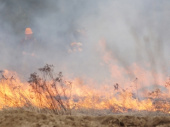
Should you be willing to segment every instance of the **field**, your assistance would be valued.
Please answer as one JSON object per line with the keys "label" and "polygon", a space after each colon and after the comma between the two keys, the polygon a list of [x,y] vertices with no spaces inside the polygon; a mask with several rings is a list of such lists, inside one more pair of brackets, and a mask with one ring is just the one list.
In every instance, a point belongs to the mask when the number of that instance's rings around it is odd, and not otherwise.
{"label": "field", "polygon": [[3,109],[0,113],[0,127],[121,127],[119,126],[126,127],[166,127],[170,126],[170,115],[161,113],[133,113],[105,115],[87,115],[83,114],[65,115],[57,115],[50,113],[40,113],[27,110],[23,109],[17,109]]}

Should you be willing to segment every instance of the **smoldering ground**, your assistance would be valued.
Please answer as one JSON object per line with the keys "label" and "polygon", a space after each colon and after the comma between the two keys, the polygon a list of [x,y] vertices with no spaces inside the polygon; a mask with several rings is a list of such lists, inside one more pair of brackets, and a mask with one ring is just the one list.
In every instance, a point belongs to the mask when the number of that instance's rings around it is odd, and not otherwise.
{"label": "smoldering ground", "polygon": [[[130,0],[126,1],[110,0],[105,1],[99,0],[73,0],[69,1],[63,0],[53,0],[49,1],[43,0],[24,0],[0,0],[0,23],[1,27],[0,32],[0,44],[1,48],[0,52],[1,70],[6,69],[15,71],[26,79],[28,78],[29,74],[33,72],[47,63],[55,66],[56,71],[63,71],[64,74],[67,74],[71,77],[88,77],[97,81],[101,82],[108,80],[108,79],[117,83],[117,81],[110,71],[110,66],[115,64],[119,67],[124,69],[129,72],[131,81],[137,77],[134,72],[132,72],[130,66],[134,63],[145,68],[153,73],[157,72],[165,73],[163,74],[168,77],[169,71],[169,50],[170,46],[168,33],[170,32],[169,18],[170,10],[169,11],[170,3],[168,0],[161,1],[149,0],[138,1]],[[22,49],[18,49],[19,42],[24,38],[24,31],[26,27],[31,27],[38,44],[36,48],[36,53],[34,56],[24,55]],[[75,51],[69,52],[70,48],[72,50],[71,42],[81,43],[82,51]],[[110,59],[109,63],[103,60],[103,55],[110,53]],[[101,51],[100,43],[102,39],[105,41],[105,49]],[[155,78],[153,74],[152,78]]]}

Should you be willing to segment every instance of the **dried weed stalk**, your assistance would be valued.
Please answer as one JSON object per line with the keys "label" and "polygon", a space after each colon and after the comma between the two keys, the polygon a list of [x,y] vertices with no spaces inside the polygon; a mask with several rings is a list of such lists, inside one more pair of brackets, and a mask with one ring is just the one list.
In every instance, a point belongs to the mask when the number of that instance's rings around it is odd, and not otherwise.
{"label": "dried weed stalk", "polygon": [[44,96],[44,93],[47,101],[48,99],[48,105],[50,105],[50,111],[51,109],[53,113],[58,114],[71,114],[71,111],[69,101],[71,97],[71,85],[72,83],[68,81],[65,81],[63,78],[62,72],[59,72],[59,73],[56,77],[54,73],[54,69],[53,65],[48,65],[48,64],[43,67],[44,68],[39,68],[40,74],[41,72],[41,77],[36,73],[32,73],[30,76],[29,81],[28,81],[32,89],[35,93],[37,98],[38,98],[40,106],[43,98],[42,93]]}

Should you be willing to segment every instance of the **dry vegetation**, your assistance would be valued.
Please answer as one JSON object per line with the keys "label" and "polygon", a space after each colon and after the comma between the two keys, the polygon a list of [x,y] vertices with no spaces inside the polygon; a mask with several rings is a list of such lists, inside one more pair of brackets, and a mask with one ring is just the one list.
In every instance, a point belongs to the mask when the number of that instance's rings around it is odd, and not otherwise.
{"label": "dry vegetation", "polygon": [[[31,97],[24,93],[20,85],[17,84],[17,80],[13,76],[9,78],[2,74],[0,81],[1,85],[0,86],[1,108],[0,115],[0,127],[63,127],[73,127],[77,126],[78,127],[82,126],[99,127],[97,126],[103,127],[107,126],[112,127],[126,126],[124,127],[133,126],[149,127],[152,126],[161,127],[165,127],[170,126],[170,117],[169,113],[162,113],[164,112],[168,112],[170,105],[168,100],[159,98],[162,92],[158,89],[154,89],[156,90],[148,93],[156,112],[141,111],[135,110],[135,111],[125,106],[121,106],[116,104],[110,105],[109,109],[103,110],[97,109],[83,108],[75,109],[75,107],[72,107],[70,103],[72,88],[72,82],[65,80],[61,72],[56,75],[54,72],[53,66],[48,64],[39,69],[39,73],[33,73],[31,74],[28,82],[31,89],[27,92],[33,93]],[[117,82],[113,87],[115,92],[116,90],[125,103],[127,98],[134,99],[139,98],[135,94],[131,92],[120,87],[120,86]],[[166,87],[169,87],[169,79],[166,84]],[[37,101],[35,106],[32,100]],[[122,112],[128,112],[126,113],[120,113]]]}
{"label": "dry vegetation", "polygon": [[31,74],[28,82],[31,89],[25,88],[24,89],[25,86],[19,83],[13,76],[11,77],[6,77],[6,76],[2,74],[2,76],[0,80],[0,94],[1,102],[0,104],[1,108],[16,107],[25,108],[40,112],[50,112],[58,115],[61,114],[71,114],[70,103],[69,105],[69,100],[71,96],[71,82],[63,80],[63,76],[61,71],[56,77],[53,71],[53,66],[48,64],[38,70],[41,72],[40,76],[36,73]]}
{"label": "dry vegetation", "polygon": [[41,77],[35,73],[31,74],[28,82],[29,82],[31,86],[33,91],[34,91],[37,97],[41,108],[42,103],[41,102],[44,96],[41,95],[44,94],[45,94],[47,99],[50,106],[50,110],[51,110],[56,114],[71,114],[69,101],[71,94],[71,82],[64,82],[62,78],[62,72],[59,73],[57,78],[56,76],[55,78],[53,71],[53,66],[48,64],[42,68],[39,69],[39,70],[42,74],[43,77]]}
{"label": "dry vegetation", "polygon": [[21,109],[6,109],[2,111],[0,111],[0,126],[3,127],[166,127],[170,126],[170,116],[166,116],[162,114],[157,115],[153,114],[151,115],[143,114],[138,115],[132,114],[126,115],[128,114],[121,115],[117,115],[97,116],[88,116],[78,115],[80,116],[57,115],[49,113],[43,114],[45,113],[39,113]]}

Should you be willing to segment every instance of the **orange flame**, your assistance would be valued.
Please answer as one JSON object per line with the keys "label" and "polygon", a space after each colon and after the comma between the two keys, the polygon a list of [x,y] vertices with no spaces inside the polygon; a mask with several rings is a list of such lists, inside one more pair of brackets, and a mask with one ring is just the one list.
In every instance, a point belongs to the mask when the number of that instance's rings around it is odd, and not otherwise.
{"label": "orange flame", "polygon": [[[83,108],[90,109],[98,109],[100,110],[107,109],[113,112],[125,112],[131,110],[138,111],[139,110],[156,111],[158,110],[169,113],[170,107],[169,109],[170,103],[167,103],[169,102],[163,103],[159,102],[157,106],[154,101],[148,96],[148,97],[140,100],[138,98],[134,97],[133,92],[129,89],[114,89],[114,86],[106,85],[103,86],[97,89],[90,87],[92,84],[86,85],[88,84],[83,84],[80,79],[77,78],[72,81],[72,95],[69,102],[71,107],[72,108],[79,109]],[[26,83],[22,83],[16,75],[15,80],[13,77],[9,78],[2,77],[1,81],[0,82],[0,107],[1,109],[5,107],[22,107],[31,105],[40,108],[51,108],[51,106],[49,102],[51,101],[47,96],[45,93],[41,95],[41,102],[40,102],[38,94],[32,91],[31,92],[31,87]],[[4,75],[8,75],[15,74],[6,70],[5,69]],[[156,107],[158,106],[159,108]]]}
{"label": "orange flame", "polygon": [[[134,63],[128,69],[124,69],[123,67],[118,64],[116,59],[110,51],[106,50],[106,46],[104,40],[101,44],[103,57],[103,64],[108,65],[110,72],[111,77],[110,82],[100,85],[90,81],[90,80],[85,83],[78,78],[72,80],[71,96],[69,99],[69,104],[71,109],[80,109],[84,108],[89,109],[97,109],[102,110],[106,109],[115,112],[125,112],[133,110],[136,111],[140,111],[144,110],[151,111],[161,111],[169,113],[170,111],[170,106],[169,95],[168,93],[170,89],[169,86],[170,80],[165,78],[167,77],[161,73],[155,72],[156,77],[159,77],[159,80],[154,81],[153,77],[152,72]],[[30,106],[41,108],[47,108],[51,109],[51,101],[45,92],[40,94],[33,91],[28,83],[24,83],[18,78],[16,73],[10,72],[5,70],[4,74],[2,74],[7,76],[1,78],[0,83],[0,108],[9,107],[19,107]],[[149,92],[142,88],[150,87],[151,84],[156,84],[160,86],[165,88],[168,92],[159,90],[158,88],[153,91]],[[74,43],[70,44],[73,45],[81,45],[82,44]],[[11,76],[15,74],[15,79]],[[53,94],[54,97],[58,95]],[[50,87],[49,90],[53,91]],[[99,88],[95,88],[96,85]],[[60,90],[57,92],[61,92]],[[5,78],[10,77],[12,78]]]}

